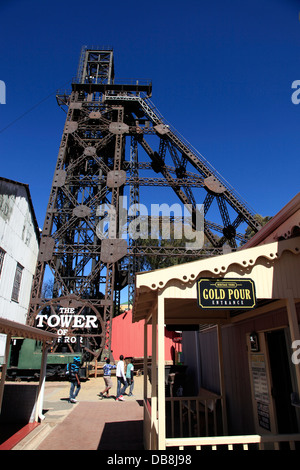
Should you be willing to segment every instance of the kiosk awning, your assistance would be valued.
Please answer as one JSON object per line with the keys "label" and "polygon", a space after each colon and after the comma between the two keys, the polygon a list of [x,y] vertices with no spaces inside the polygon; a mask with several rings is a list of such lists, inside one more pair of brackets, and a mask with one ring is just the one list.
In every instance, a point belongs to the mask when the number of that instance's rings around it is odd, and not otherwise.
{"label": "kiosk awning", "polygon": [[300,274],[300,264],[297,256],[300,252],[300,237],[262,245],[245,250],[241,250],[224,255],[195,261],[158,270],[136,274],[135,302],[133,308],[133,321],[136,322],[149,317],[157,305],[158,298],[163,296],[165,304],[165,324],[180,320],[184,323],[226,323],[231,321],[230,308],[205,310],[200,308],[197,302],[197,281],[202,278],[224,279],[237,278],[243,279],[247,278],[254,281],[257,299],[272,300],[284,299],[287,295],[287,285],[295,299],[300,299],[300,285],[298,281]]}
{"label": "kiosk awning", "polygon": [[16,322],[4,318],[0,318],[0,333],[12,336],[17,336],[36,340],[41,341],[53,340],[57,338],[57,335],[53,333],[45,331],[41,329],[33,327]]}

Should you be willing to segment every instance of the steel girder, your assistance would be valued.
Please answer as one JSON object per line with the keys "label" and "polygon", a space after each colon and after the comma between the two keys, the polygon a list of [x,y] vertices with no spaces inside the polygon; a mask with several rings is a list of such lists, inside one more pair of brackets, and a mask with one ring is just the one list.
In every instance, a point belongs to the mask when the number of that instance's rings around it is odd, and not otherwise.
{"label": "steel girder", "polygon": [[[139,259],[147,254],[168,257],[180,256],[190,259],[220,254],[225,244],[234,249],[246,240],[243,234],[236,231],[242,223],[256,231],[260,228],[251,210],[203,157],[166,122],[149,98],[152,91],[151,84],[130,83],[120,84],[114,82],[113,52],[84,49],[80,61],[78,75],[71,92],[57,95],[58,104],[66,111],[66,120],[57,159],[42,235],[36,273],[34,277],[28,319],[28,323],[34,325],[37,316],[46,311],[48,315],[57,313],[60,307],[75,307],[78,314],[96,315],[99,327],[95,329],[74,328],[72,323],[64,334],[81,337],[81,347],[96,357],[111,354],[111,326],[120,292],[124,285],[129,285],[129,304],[132,305],[134,294],[134,274],[139,268]],[[190,206],[193,218],[197,210],[196,204],[203,204],[205,217],[204,224],[206,243],[201,249],[189,251],[183,246],[151,244],[141,246],[138,240],[132,238],[127,230],[134,217],[125,213],[120,205],[128,187],[130,207],[146,202],[141,195],[141,187],[168,187],[173,195],[163,202],[172,204],[173,198],[181,204]],[[42,298],[43,281],[52,274],[53,280],[53,298]],[[114,208],[114,218],[105,224],[110,208]],[[207,220],[210,213],[217,218],[214,222]],[[73,351],[74,345],[68,343],[67,347]],[[46,324],[47,329],[58,330]],[[150,224],[151,215],[146,223]]]}

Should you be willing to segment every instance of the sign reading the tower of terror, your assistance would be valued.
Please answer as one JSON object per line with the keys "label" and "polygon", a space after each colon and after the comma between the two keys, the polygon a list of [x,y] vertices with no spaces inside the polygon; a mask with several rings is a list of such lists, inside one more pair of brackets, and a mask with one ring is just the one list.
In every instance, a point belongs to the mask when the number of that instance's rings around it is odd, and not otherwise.
{"label": "sign reading the tower of terror", "polygon": [[[75,308],[66,308],[60,307],[57,314],[48,315],[40,314],[36,317],[36,327],[41,328],[47,327],[55,329],[58,336],[58,342],[69,343],[75,343],[77,340],[77,336],[71,334],[74,330],[78,331],[78,329],[81,330],[94,328],[95,330],[98,326],[98,320],[96,315],[88,315],[78,314]],[[82,338],[79,334],[80,342],[82,342]]]}
{"label": "sign reading the tower of terror", "polygon": [[243,309],[241,308],[249,309],[254,308],[256,304],[255,287],[253,280],[249,279],[232,279],[228,278],[224,279],[215,279],[199,279],[197,283],[197,289],[198,305],[204,309]]}

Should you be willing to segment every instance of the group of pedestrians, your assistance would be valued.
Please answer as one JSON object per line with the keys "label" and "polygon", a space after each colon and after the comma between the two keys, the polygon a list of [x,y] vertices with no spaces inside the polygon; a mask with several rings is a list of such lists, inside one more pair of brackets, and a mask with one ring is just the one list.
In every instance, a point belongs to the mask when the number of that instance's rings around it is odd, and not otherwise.
{"label": "group of pedestrians", "polygon": [[103,374],[105,384],[105,388],[103,392],[100,392],[100,397],[103,398],[106,392],[106,397],[109,397],[109,390],[112,388],[111,370],[116,369],[117,384],[117,388],[116,401],[124,401],[124,395],[128,387],[130,387],[129,392],[129,396],[133,395],[134,380],[133,375],[134,367],[130,359],[126,367],[126,374],[125,371],[124,356],[121,354],[117,365],[111,365],[109,359],[106,359],[106,363],[103,368]]}
{"label": "group of pedestrians", "polygon": [[[131,359],[127,364],[125,373],[124,355],[120,355],[117,365],[110,364],[110,360],[107,358],[103,368],[103,376],[105,384],[105,389],[99,395],[101,400],[104,396],[109,397],[109,393],[112,386],[112,382],[111,373],[112,369],[116,369],[117,385],[116,401],[124,401],[124,394],[129,386],[129,396],[133,396],[134,378],[133,376],[134,372],[134,367]],[[66,373],[70,382],[69,403],[77,403],[76,398],[80,390],[81,386],[80,376],[79,372],[80,366],[80,357],[74,357],[72,364],[68,365]]]}

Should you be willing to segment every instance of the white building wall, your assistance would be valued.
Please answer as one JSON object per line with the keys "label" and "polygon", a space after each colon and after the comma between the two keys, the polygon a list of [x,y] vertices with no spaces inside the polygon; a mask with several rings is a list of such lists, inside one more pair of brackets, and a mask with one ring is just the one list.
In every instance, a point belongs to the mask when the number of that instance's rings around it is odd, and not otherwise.
{"label": "white building wall", "polygon": [[[31,207],[28,201],[28,195],[25,187],[12,182],[0,179],[0,248],[5,251],[4,261],[0,278],[0,317],[25,324],[30,298],[32,281],[35,270],[39,246]],[[16,268],[18,263],[23,267],[18,301],[11,300]],[[0,361],[4,354],[6,335],[0,335]]]}

